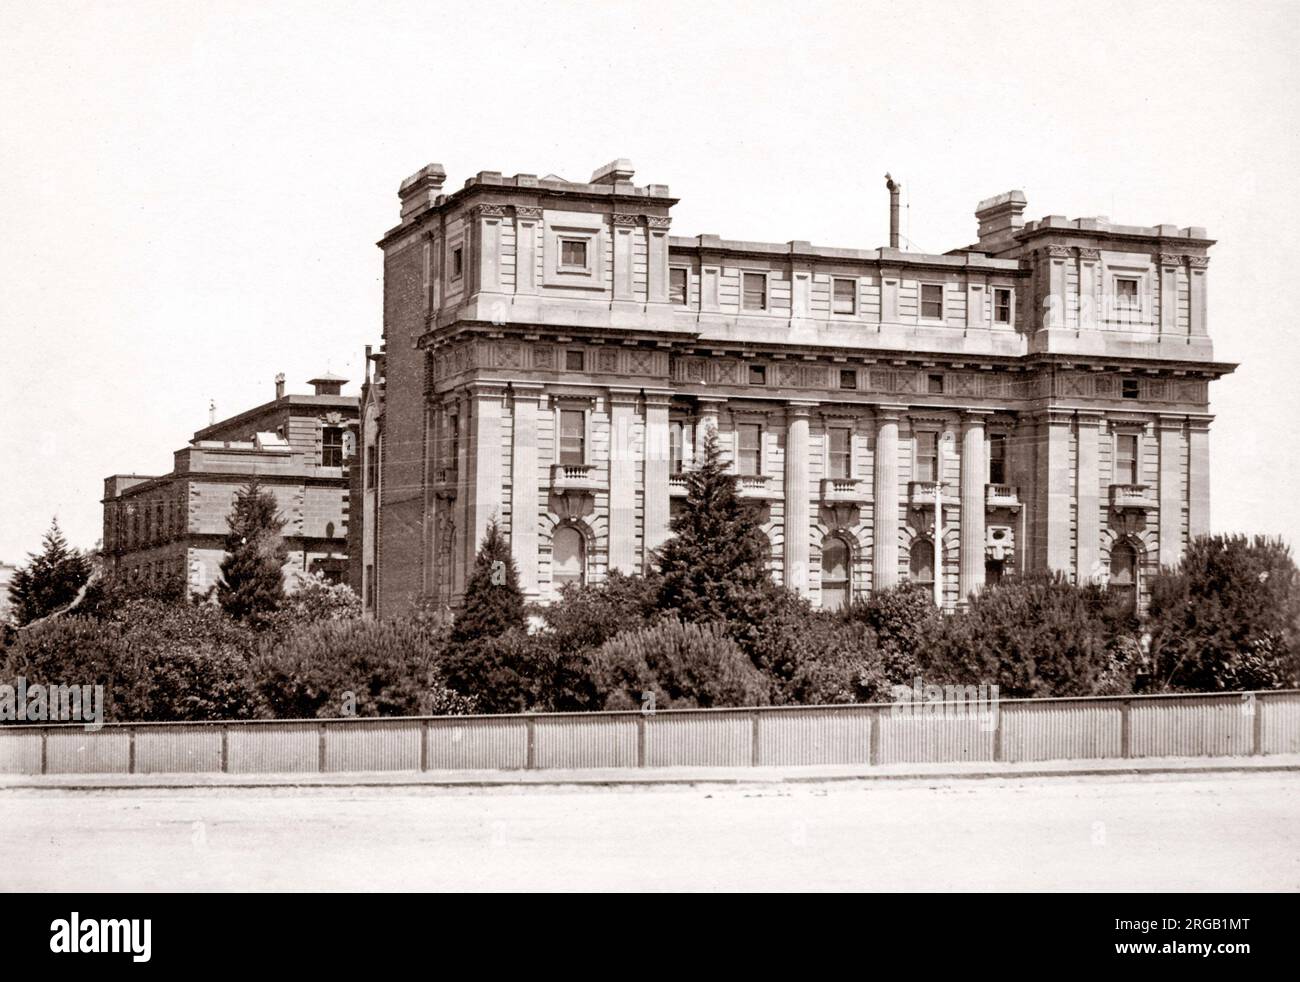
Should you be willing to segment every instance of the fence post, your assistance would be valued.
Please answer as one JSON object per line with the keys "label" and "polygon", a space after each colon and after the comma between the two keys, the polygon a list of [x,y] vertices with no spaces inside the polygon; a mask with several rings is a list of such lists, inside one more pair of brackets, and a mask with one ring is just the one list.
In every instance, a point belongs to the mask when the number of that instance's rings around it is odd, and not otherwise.
{"label": "fence post", "polygon": [[229,769],[229,723],[221,725],[220,766],[221,773],[228,773]]}
{"label": "fence post", "polygon": [[1127,760],[1131,755],[1131,719],[1130,715],[1131,701],[1126,698],[1121,701],[1121,722],[1120,745],[1121,757]]}
{"label": "fence post", "polygon": [[526,769],[535,769],[536,765],[536,731],[535,720],[533,716],[529,715],[526,719],[527,749]]}
{"label": "fence post", "polygon": [[880,763],[880,737],[882,708],[876,706],[871,712],[869,720],[869,764],[874,767]]}
{"label": "fence post", "polygon": [[41,750],[40,773],[43,775],[48,773],[48,731],[43,728],[40,731],[40,746]]}
{"label": "fence post", "polygon": [[637,715],[637,767],[642,768],[647,767],[647,728],[646,713],[643,711]]}
{"label": "fence post", "polygon": [[136,731],[134,727],[128,727],[129,752],[128,753],[128,774],[134,774],[136,769]]}
{"label": "fence post", "polygon": [[431,721],[427,718],[422,721],[420,732],[421,745],[420,746],[420,771],[425,773],[428,769],[428,748],[431,730]]}
{"label": "fence post", "polygon": [[761,762],[760,737],[760,726],[761,712],[755,709],[750,711],[751,719],[751,742],[750,767],[759,766]]}
{"label": "fence post", "polygon": [[326,726],[323,721],[319,726],[318,751],[318,771],[323,774],[326,770],[326,758],[327,754],[326,733]]}
{"label": "fence post", "polygon": [[1251,755],[1258,755],[1263,754],[1262,721],[1264,702],[1264,693],[1251,693],[1251,699],[1253,711],[1252,726],[1252,742]]}
{"label": "fence post", "polygon": [[992,758],[995,763],[1003,760],[1003,737],[1002,726],[1003,712],[1001,706],[995,702],[991,710],[993,717]]}

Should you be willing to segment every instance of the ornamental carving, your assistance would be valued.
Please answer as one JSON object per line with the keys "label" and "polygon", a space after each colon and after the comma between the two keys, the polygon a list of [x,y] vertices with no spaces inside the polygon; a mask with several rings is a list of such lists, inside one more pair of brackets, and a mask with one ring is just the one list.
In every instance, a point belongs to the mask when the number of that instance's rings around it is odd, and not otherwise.
{"label": "ornamental carving", "polygon": [[1047,246],[1045,252],[1048,258],[1055,259],[1065,259],[1072,258],[1072,251],[1069,247],[1057,245]]}
{"label": "ornamental carving", "polygon": [[540,207],[515,205],[514,212],[517,219],[534,220],[541,220],[543,209]]}
{"label": "ornamental carving", "polygon": [[1208,267],[1209,263],[1209,256],[1188,256],[1187,259],[1190,266],[1194,268],[1199,268],[1203,269]]}
{"label": "ornamental carving", "polygon": [[1160,264],[1170,266],[1180,266],[1183,264],[1184,256],[1180,254],[1161,253],[1160,258]]}
{"label": "ornamental carving", "polygon": [[634,226],[638,225],[640,216],[633,214],[619,214],[617,213],[613,215],[613,224],[616,226]]}
{"label": "ornamental carving", "polygon": [[1080,248],[1078,251],[1080,261],[1086,261],[1095,262],[1100,261],[1100,250],[1092,248]]}
{"label": "ornamental carving", "polygon": [[667,216],[645,216],[647,224],[651,229],[667,230],[671,224],[671,218]]}
{"label": "ornamental carving", "polygon": [[647,375],[652,373],[652,356],[650,352],[635,350],[629,353],[628,364],[628,369],[631,374],[636,374]]}

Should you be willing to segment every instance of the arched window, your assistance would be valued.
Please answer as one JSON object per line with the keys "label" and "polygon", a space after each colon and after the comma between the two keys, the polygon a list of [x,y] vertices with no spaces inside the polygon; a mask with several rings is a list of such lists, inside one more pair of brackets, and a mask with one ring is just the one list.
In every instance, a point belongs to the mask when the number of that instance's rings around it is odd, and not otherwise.
{"label": "arched window", "polygon": [[831,611],[838,611],[848,606],[851,600],[851,569],[850,562],[851,552],[847,542],[841,536],[832,536],[824,542],[821,557],[821,570],[822,608]]}
{"label": "arched window", "polygon": [[567,583],[584,584],[586,569],[585,542],[580,532],[575,527],[564,525],[556,529],[553,538],[553,551],[552,578],[557,590]]}
{"label": "arched window", "polygon": [[1137,552],[1129,542],[1119,542],[1111,548],[1109,574],[1109,587],[1111,591],[1123,598],[1126,608],[1131,611],[1136,610],[1137,590]]}
{"label": "arched window", "polygon": [[934,546],[932,541],[928,539],[917,539],[911,547],[909,561],[909,579],[932,590],[934,583]]}

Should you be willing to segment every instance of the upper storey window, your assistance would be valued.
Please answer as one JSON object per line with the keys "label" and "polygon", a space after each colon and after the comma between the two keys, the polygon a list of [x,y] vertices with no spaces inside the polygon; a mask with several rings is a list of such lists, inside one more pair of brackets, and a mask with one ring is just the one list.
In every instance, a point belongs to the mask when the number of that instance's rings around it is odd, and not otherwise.
{"label": "upper storey window", "polygon": [[921,284],[920,308],[921,317],[925,319],[944,319],[943,286],[939,284]]}
{"label": "upper storey window", "polygon": [[343,430],[338,427],[324,427],[322,433],[322,454],[321,461],[323,467],[341,467],[343,463]]}
{"label": "upper storey window", "polygon": [[463,248],[457,248],[453,250],[451,258],[451,275],[453,279],[458,279],[463,275],[464,267],[464,252]]}
{"label": "upper storey window", "polygon": [[1135,277],[1115,277],[1115,283],[1116,305],[1122,311],[1137,310],[1139,306],[1139,280]]}
{"label": "upper storey window", "polygon": [[856,313],[856,281],[848,279],[834,279],[833,284],[833,312],[837,314],[852,315]]}
{"label": "upper storey window", "polygon": [[762,428],[760,424],[742,423],[736,426],[737,438],[737,473],[748,476],[755,476],[761,474],[762,452]]}
{"label": "upper storey window", "polygon": [[675,305],[686,306],[688,302],[688,269],[680,267],[671,267],[669,271],[669,298],[671,303]]}
{"label": "upper storey window", "polygon": [[932,482],[937,480],[938,460],[938,433],[931,431],[920,431],[915,433],[915,480],[921,482]]}
{"label": "upper storey window", "polygon": [[743,277],[743,287],[742,306],[744,310],[766,311],[768,306],[767,287],[767,277],[765,273],[751,272],[744,272]]}
{"label": "upper storey window", "polygon": [[581,465],[586,463],[586,419],[584,411],[576,409],[562,409],[559,414],[560,431],[559,452],[559,462],[563,465]]}
{"label": "upper storey window", "polygon": [[589,242],[584,238],[561,238],[560,243],[560,268],[566,270],[585,271],[589,269]]}
{"label": "upper storey window", "polygon": [[1010,324],[1012,320],[1012,291],[1008,288],[995,288],[993,292],[994,306],[994,322],[998,324]]}

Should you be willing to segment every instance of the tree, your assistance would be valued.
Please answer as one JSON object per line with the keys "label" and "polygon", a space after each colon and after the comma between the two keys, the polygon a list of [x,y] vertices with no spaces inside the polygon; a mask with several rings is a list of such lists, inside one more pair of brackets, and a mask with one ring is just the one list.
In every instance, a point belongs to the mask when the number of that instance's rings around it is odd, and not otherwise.
{"label": "tree", "polygon": [[497,637],[512,629],[523,629],[525,625],[523,594],[518,584],[518,573],[508,543],[494,519],[489,524],[476,558],[460,609],[456,615],[452,631],[452,643],[472,642],[484,638]]}
{"label": "tree", "polygon": [[236,494],[233,507],[227,519],[228,533],[225,539],[226,554],[220,565],[221,577],[217,585],[218,600],[224,610],[236,619],[260,623],[284,602],[284,566],[288,553],[281,533],[286,523],[279,514],[274,494],[253,479]]}
{"label": "tree", "polygon": [[9,586],[14,619],[18,626],[25,625],[67,607],[76,599],[90,577],[92,570],[90,559],[79,551],[69,547],[55,518],[43,538],[43,550],[38,554],[29,554],[29,564],[16,572]]}
{"label": "tree", "polygon": [[670,522],[671,538],[660,548],[657,559],[661,577],[658,606],[694,623],[721,620],[751,624],[762,617],[763,602],[769,599],[772,583],[767,568],[770,546],[759,525],[755,507],[738,495],[736,476],[727,472],[714,428],[708,426],[701,448],[700,465],[686,475],[687,494],[681,510]]}
{"label": "tree", "polygon": [[1163,689],[1202,691],[1233,691],[1284,687],[1296,684],[1300,659],[1300,574],[1287,546],[1277,538],[1234,536],[1199,537],[1190,543],[1178,567],[1163,571],[1152,579],[1148,618],[1155,687]]}

